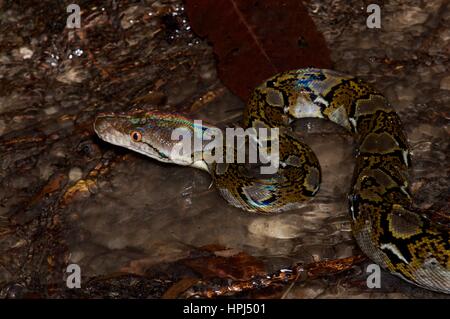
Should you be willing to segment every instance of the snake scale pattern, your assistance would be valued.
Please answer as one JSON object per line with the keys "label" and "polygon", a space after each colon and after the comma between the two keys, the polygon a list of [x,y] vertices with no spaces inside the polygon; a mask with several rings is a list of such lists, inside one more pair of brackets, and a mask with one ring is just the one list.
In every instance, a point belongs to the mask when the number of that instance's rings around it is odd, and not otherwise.
{"label": "snake scale pattern", "polygon": [[[291,133],[290,125],[295,119],[310,117],[327,119],[343,127],[354,137],[356,145],[356,164],[348,198],[353,234],[363,252],[375,262],[392,273],[411,283],[436,292],[450,293],[450,248],[448,227],[433,223],[423,214],[413,208],[407,177],[410,164],[410,154],[407,141],[399,117],[382,94],[370,85],[357,78],[330,70],[316,69],[299,69],[278,74],[267,80],[254,90],[244,112],[243,128],[280,127],[279,144],[280,166],[276,174],[266,178],[249,173],[248,167],[243,164],[198,163],[188,159],[173,158],[169,155],[174,143],[170,137],[174,128],[183,127],[194,132],[194,121],[181,115],[155,112],[134,112],[122,114],[99,114],[93,127],[99,137],[106,141],[138,152],[161,161],[202,168],[210,173],[217,188],[229,203],[245,210],[264,213],[278,212],[298,208],[318,191],[321,179],[319,162],[310,148]],[[215,128],[206,123],[204,128]]]}

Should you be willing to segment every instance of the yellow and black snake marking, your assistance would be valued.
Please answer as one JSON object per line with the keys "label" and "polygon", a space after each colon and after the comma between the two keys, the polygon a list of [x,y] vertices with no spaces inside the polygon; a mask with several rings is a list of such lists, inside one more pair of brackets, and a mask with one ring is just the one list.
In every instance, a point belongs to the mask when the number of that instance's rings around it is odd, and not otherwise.
{"label": "yellow and black snake marking", "polygon": [[[450,293],[450,256],[449,229],[432,223],[422,214],[413,208],[407,179],[410,156],[407,141],[398,116],[381,93],[366,83],[354,77],[329,70],[313,69],[300,69],[278,74],[267,80],[254,90],[244,112],[243,127],[280,127],[279,144],[280,166],[276,174],[265,176],[253,174],[245,164],[232,164],[207,163],[186,158],[175,157],[169,153],[175,142],[170,139],[172,129],[182,127],[195,133],[193,120],[179,115],[155,112],[122,114],[104,114],[97,117],[94,127],[99,137],[106,141],[141,153],[161,161],[193,166],[208,171],[222,195],[230,204],[248,211],[267,213],[284,211],[298,207],[307,199],[315,195],[319,188],[321,176],[319,162],[310,148],[290,133],[289,124],[298,118],[313,117],[327,119],[346,128],[356,141],[356,165],[349,193],[349,204],[354,236],[364,253],[379,265],[407,281],[430,290],[446,293]],[[199,130],[215,127],[207,124]]]}

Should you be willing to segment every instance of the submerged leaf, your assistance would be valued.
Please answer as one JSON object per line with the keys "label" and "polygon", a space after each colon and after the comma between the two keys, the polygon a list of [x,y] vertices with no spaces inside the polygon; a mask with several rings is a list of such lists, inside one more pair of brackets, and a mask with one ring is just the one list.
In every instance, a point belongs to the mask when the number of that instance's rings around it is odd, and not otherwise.
{"label": "submerged leaf", "polygon": [[331,68],[331,62],[325,40],[317,30],[305,7],[297,0],[186,0],[186,7],[193,30],[201,37],[206,37],[212,44],[218,59],[218,73],[224,84],[235,94],[246,100],[253,89],[266,79],[277,73],[287,70],[308,67]]}

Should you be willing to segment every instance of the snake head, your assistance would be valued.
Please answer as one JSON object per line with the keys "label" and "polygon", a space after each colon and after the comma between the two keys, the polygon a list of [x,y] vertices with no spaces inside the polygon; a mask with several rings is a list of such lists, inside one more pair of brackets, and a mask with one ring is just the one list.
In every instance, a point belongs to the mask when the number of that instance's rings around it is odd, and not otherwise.
{"label": "snake head", "polygon": [[174,155],[173,149],[180,141],[172,139],[172,132],[177,128],[181,128],[185,125],[187,130],[189,129],[189,123],[183,123],[184,118],[178,115],[169,113],[149,112],[146,113],[138,112],[126,113],[110,114],[104,113],[97,116],[94,123],[94,129],[97,135],[103,140],[109,143],[123,147],[137,152],[162,162],[171,163],[182,165],[192,165],[191,154],[186,154],[186,156]]}

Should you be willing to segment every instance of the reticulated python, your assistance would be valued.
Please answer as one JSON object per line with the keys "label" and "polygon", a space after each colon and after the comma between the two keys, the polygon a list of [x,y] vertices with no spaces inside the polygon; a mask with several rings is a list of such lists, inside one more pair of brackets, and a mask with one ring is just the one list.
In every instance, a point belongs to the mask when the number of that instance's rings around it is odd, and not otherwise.
{"label": "reticulated python", "polygon": [[356,164],[349,196],[349,204],[354,236],[363,252],[379,265],[407,281],[427,289],[450,294],[450,256],[449,229],[432,223],[423,215],[412,209],[407,176],[410,159],[407,141],[398,116],[381,93],[359,79],[330,70],[312,69],[301,69],[278,74],[266,81],[254,90],[244,112],[243,127],[280,127],[279,146],[280,166],[275,176],[254,176],[244,164],[199,163],[192,160],[172,157],[171,150],[176,142],[171,139],[173,129],[181,127],[194,132],[194,121],[180,115],[155,112],[120,114],[102,114],[97,117],[94,127],[99,137],[106,141],[141,153],[161,161],[202,168],[208,171],[224,198],[231,204],[245,210],[267,213],[293,209],[300,206],[318,191],[320,182],[320,166],[312,150],[289,132],[289,124],[296,119],[310,117],[327,119],[343,127],[354,136],[356,143]]}

